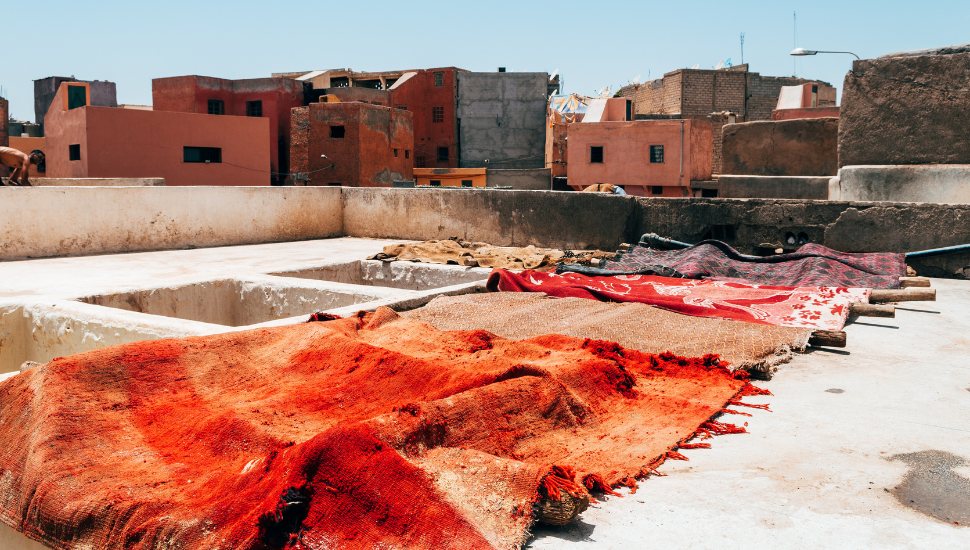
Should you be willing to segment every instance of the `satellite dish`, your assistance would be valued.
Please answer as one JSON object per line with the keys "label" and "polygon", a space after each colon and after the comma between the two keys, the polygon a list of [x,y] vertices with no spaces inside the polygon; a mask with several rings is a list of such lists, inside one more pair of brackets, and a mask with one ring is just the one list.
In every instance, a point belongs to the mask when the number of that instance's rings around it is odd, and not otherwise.
{"label": "satellite dish", "polygon": [[550,81],[556,77],[559,69],[558,68],[554,70],[554,72],[550,75],[549,79]]}
{"label": "satellite dish", "polygon": [[601,96],[605,96],[609,94],[610,90],[610,88],[608,87],[603,87],[599,92]]}
{"label": "satellite dish", "polygon": [[695,65],[690,68],[692,69],[697,69],[699,68],[699,64],[695,64]]}
{"label": "satellite dish", "polygon": [[639,74],[635,76],[632,81],[633,84],[638,84],[640,80],[641,75]]}
{"label": "satellite dish", "polygon": [[723,68],[725,64],[725,62],[724,61],[720,61],[715,67],[715,70],[718,70]]}

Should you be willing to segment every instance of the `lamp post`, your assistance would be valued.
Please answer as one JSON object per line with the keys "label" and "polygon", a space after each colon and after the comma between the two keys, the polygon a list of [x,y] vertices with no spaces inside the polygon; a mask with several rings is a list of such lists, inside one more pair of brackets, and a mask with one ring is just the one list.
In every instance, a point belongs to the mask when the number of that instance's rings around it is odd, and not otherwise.
{"label": "lamp post", "polygon": [[810,50],[803,48],[797,48],[792,50],[790,54],[792,56],[806,56],[815,55],[821,53],[846,54],[853,55],[858,61],[860,57],[852,52],[844,51],[826,51]]}

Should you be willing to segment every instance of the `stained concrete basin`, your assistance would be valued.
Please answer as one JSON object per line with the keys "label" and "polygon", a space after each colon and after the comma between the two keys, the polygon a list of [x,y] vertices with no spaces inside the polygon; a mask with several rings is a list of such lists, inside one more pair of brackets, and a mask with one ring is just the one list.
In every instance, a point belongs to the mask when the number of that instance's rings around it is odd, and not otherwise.
{"label": "stained concrete basin", "polygon": [[378,286],[397,289],[420,291],[479,281],[487,279],[491,269],[485,268],[474,268],[450,265],[432,265],[405,261],[385,262],[371,260],[363,260],[327,265],[314,268],[275,272],[270,275],[370,286]]}

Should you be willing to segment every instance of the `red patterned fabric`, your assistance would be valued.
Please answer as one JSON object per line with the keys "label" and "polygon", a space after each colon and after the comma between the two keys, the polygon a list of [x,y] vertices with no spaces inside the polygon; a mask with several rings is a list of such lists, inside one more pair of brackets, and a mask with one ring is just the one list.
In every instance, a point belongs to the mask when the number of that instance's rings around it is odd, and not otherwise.
{"label": "red patterned fabric", "polygon": [[686,441],[707,435],[744,432],[744,428],[711,419],[744,396],[761,392],[724,368],[716,355],[688,359],[668,353],[652,355],[602,341],[554,335],[513,342],[481,330],[444,332],[381,307],[374,313],[337,320],[178,339],[136,342],[57,359],[3,381],[0,391],[0,521],[56,549],[236,549],[306,549],[512,550],[526,541],[539,499],[635,484],[667,458],[683,458],[675,449],[708,445]]}
{"label": "red patterned fabric", "polygon": [[496,268],[486,284],[490,291],[520,292],[540,292],[557,297],[576,297],[619,302],[638,302],[693,316],[726,318],[748,322],[781,326],[804,327],[827,330],[842,330],[848,316],[848,307],[851,302],[868,302],[870,289],[806,287],[800,288],[743,284],[734,282],[683,279],[642,275],[627,275],[591,277],[575,273],[558,274],[532,271],[516,273]]}

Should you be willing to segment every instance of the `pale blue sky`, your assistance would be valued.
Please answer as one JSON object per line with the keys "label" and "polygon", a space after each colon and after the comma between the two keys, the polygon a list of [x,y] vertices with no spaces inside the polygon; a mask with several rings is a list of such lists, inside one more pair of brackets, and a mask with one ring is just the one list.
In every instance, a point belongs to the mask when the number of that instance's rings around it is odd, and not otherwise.
{"label": "pale blue sky", "polygon": [[[707,69],[730,57],[736,65],[742,60],[738,34],[745,32],[744,59],[753,70],[769,76],[792,75],[793,11],[797,11],[799,47],[852,51],[864,58],[895,51],[970,42],[970,0],[922,1],[841,1],[657,2],[616,0],[609,2],[498,0],[470,3],[434,1],[309,2],[193,1],[144,2],[94,1],[83,3],[50,0],[18,4],[17,10],[6,9],[5,55],[0,81],[15,118],[33,120],[33,80],[53,75],[116,81],[120,103],[150,104],[152,78],[192,74],[229,78],[261,77],[276,72],[346,67],[366,71],[453,66],[475,71],[491,71],[502,65],[514,71],[561,71],[566,91],[590,94],[607,85],[616,89],[641,74],[641,81],[696,64]],[[798,75],[828,81],[840,89],[852,56],[821,55],[798,60]]]}

